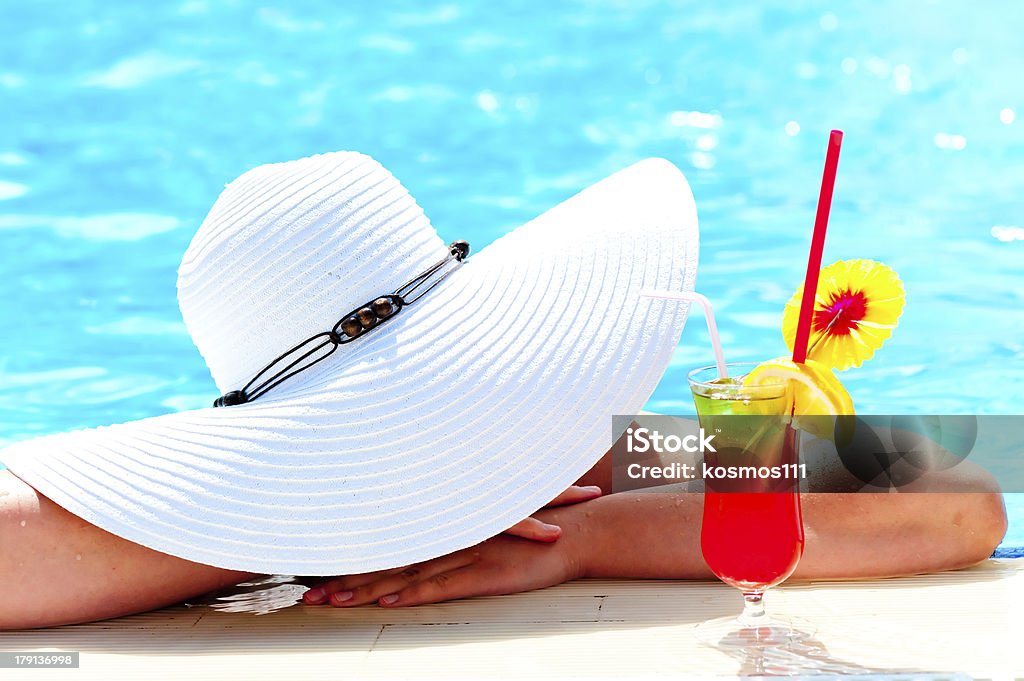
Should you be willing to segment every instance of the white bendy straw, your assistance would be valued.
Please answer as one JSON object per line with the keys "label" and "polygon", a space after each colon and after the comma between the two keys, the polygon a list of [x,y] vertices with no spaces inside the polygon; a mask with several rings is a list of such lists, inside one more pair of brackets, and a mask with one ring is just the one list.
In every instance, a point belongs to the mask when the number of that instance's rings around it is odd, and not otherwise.
{"label": "white bendy straw", "polygon": [[670,300],[678,300],[699,303],[703,309],[712,345],[718,372],[720,379],[728,376],[721,343],[718,333],[711,302],[708,298],[701,294],[694,292],[684,292],[657,290],[640,290],[640,296]]}

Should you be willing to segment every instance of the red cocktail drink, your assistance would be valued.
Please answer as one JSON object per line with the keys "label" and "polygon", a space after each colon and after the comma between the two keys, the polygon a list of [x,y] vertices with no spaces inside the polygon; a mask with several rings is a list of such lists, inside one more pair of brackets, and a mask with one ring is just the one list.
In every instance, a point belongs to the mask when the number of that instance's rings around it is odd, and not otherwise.
{"label": "red cocktail drink", "polygon": [[[701,539],[701,546],[704,559],[714,574],[725,583],[745,591],[763,591],[782,582],[793,573],[802,554],[804,539],[798,483],[799,467],[797,433],[784,425],[781,442],[771,441],[767,446],[777,448],[777,452],[765,452],[763,443],[756,452],[737,452],[726,449],[707,456],[715,462],[718,471],[725,475],[741,466],[747,466],[779,477],[727,479],[727,485],[720,480],[706,481]],[[751,417],[767,423],[771,417]]]}
{"label": "red cocktail drink", "polygon": [[725,583],[745,591],[763,591],[784,581],[793,573],[802,554],[804,541],[799,498],[798,494],[779,492],[747,493],[740,492],[706,493],[704,504],[704,517],[701,533],[701,546],[704,559],[714,574]]}
{"label": "red cocktail drink", "polygon": [[[714,451],[705,451],[703,466],[705,490],[701,538],[702,554],[709,568],[720,580],[742,591],[746,605],[738,625],[762,628],[773,641],[792,630],[782,627],[772,628],[761,601],[765,590],[782,582],[794,572],[802,555],[804,542],[799,487],[804,470],[799,461],[799,433],[790,425],[791,396],[784,381],[744,384],[742,377],[755,366],[729,365],[729,375],[737,378],[719,379],[716,366],[692,371],[689,378],[702,431],[714,434]],[[735,627],[737,620],[730,620],[723,628]]]}

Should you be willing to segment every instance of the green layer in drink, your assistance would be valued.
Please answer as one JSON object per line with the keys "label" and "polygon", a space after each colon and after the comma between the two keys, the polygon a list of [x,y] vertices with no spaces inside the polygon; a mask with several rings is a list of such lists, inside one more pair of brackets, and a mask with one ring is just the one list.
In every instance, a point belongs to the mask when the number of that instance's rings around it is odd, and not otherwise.
{"label": "green layer in drink", "polygon": [[718,378],[702,383],[691,384],[700,425],[706,433],[713,433],[719,446],[733,450],[737,449],[749,453],[772,451],[781,445],[781,438],[789,421],[787,411],[788,399],[785,384],[775,384],[760,386],[743,385],[741,378]]}

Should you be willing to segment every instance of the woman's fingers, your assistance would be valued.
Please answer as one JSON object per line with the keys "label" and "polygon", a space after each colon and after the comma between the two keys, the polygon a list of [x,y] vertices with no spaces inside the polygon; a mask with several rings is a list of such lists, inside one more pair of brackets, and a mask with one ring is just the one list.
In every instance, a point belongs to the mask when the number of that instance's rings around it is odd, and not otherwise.
{"label": "woman's fingers", "polygon": [[471,564],[453,570],[440,573],[412,584],[401,590],[384,594],[378,600],[379,605],[387,607],[401,607],[435,603],[460,598],[485,595],[496,595],[510,592],[516,589],[501,585],[489,571]]}
{"label": "woman's fingers", "polygon": [[384,577],[407,569],[411,566],[409,566],[353,575],[339,576],[314,585],[302,595],[304,602],[311,604],[317,604],[325,602],[332,593],[343,591],[367,584]]}
{"label": "woman's fingers", "polygon": [[[546,523],[534,517],[528,517],[507,529],[503,534],[514,536],[530,540],[548,543],[556,541],[561,535],[561,528],[557,525]],[[566,489],[551,501],[546,507],[566,505],[578,503],[599,497],[603,493],[599,486],[579,486],[573,485]]]}
{"label": "woman's fingers", "polygon": [[550,502],[545,507],[551,507],[578,503],[596,498],[601,496],[602,492],[601,488],[597,486],[578,486],[574,485],[569,487],[557,496]]}
{"label": "woman's fingers", "polygon": [[512,526],[503,533],[529,540],[544,542],[553,542],[557,540],[561,534],[561,528],[556,525],[545,523],[533,517],[529,517]]}
{"label": "woman's fingers", "polygon": [[347,584],[330,592],[324,601],[335,607],[346,607],[362,605],[374,602],[386,595],[403,590],[413,584],[432,578],[439,574],[457,569],[473,562],[472,555],[461,551],[453,554],[414,565],[383,575],[377,579],[357,585]]}

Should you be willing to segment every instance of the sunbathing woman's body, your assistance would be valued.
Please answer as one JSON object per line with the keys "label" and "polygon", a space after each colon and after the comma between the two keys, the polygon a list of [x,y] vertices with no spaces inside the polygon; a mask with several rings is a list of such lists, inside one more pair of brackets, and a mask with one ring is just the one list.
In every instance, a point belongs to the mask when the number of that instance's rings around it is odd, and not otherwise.
{"label": "sunbathing woman's body", "polygon": [[[376,602],[391,608],[470,596],[504,594],[544,587],[580,577],[654,578],[711,578],[698,546],[703,497],[693,493],[665,494],[619,493],[591,499],[597,492],[575,489],[562,501],[591,500],[542,510],[513,530],[518,536],[500,535],[471,548],[408,568],[333,579],[306,595],[305,602],[347,606]],[[203,565],[160,553],[110,534],[65,511],[7,471],[0,471],[0,579],[7,587],[0,603],[0,629],[30,628],[97,620],[154,609],[250,578],[253,574]],[[964,463],[955,469],[923,477],[917,484],[928,487],[928,494],[804,494],[805,552],[793,579],[880,577],[961,568],[986,559],[1004,535],[1007,519],[996,483],[982,470]],[[578,482],[611,490],[612,458],[607,455]],[[560,532],[541,523],[558,525]]]}

